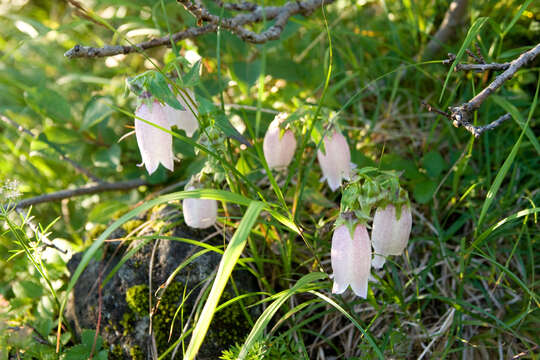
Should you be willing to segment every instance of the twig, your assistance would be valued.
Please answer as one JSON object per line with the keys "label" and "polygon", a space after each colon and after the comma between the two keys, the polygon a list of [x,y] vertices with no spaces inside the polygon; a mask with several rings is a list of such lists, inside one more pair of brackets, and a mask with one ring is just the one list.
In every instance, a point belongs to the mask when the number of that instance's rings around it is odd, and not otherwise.
{"label": "twig", "polygon": [[[206,25],[199,27],[194,27],[175,33],[171,37],[167,36],[129,46],[124,45],[108,46],[97,48],[78,45],[67,51],[64,55],[69,58],[80,58],[105,57],[120,54],[126,54],[160,46],[171,46],[171,38],[174,43],[184,39],[197,37],[217,30],[219,26],[234,33],[244,41],[252,43],[263,43],[279,38],[290,17],[298,14],[309,16],[318,8],[332,3],[336,0],[320,0],[290,1],[281,6],[269,6],[265,7],[246,2],[237,4],[223,4],[224,7],[235,11],[250,11],[245,14],[239,14],[231,18],[221,18],[210,13],[202,4],[188,0],[176,0],[181,4],[192,14],[196,17],[198,25],[206,21]],[[261,33],[257,33],[246,29],[244,26],[264,21],[275,20],[273,25]]]}
{"label": "twig", "polygon": [[439,28],[427,45],[423,53],[423,58],[428,58],[434,55],[440,51],[443,44],[446,44],[456,33],[457,28],[464,22],[466,18],[465,14],[468,6],[468,0],[456,0],[451,2],[449,7]]}
{"label": "twig", "polygon": [[[512,78],[515,73],[521,68],[533,60],[540,52],[540,43],[530,50],[522,54],[517,58],[511,62],[506,70],[495,78],[489,85],[469,101],[459,106],[449,108],[451,119],[455,127],[470,125],[470,119],[475,110],[477,110],[485,100],[508,80]],[[504,121],[501,118],[489,124],[496,126]],[[488,131],[494,127],[490,127]]]}
{"label": "twig", "polygon": [[56,192],[42,195],[22,200],[15,205],[15,208],[22,208],[46,202],[58,201],[64,199],[83,195],[94,194],[109,191],[125,191],[147,184],[147,181],[143,179],[134,179],[136,180],[131,180],[112,183],[92,183],[82,187],[73,189],[63,190]]}
{"label": "twig", "polygon": [[[482,62],[484,63],[472,64],[465,64],[459,63],[454,67],[454,71],[473,71],[482,72],[486,71],[491,70],[499,71],[506,70],[511,66],[511,62],[501,63],[488,63]],[[448,59],[441,61],[445,65],[450,65],[456,60],[456,55],[448,52]],[[484,59],[477,59],[482,61]],[[474,58],[476,59],[476,55]]]}
{"label": "twig", "polygon": [[215,0],[216,4],[221,7],[223,7],[227,10],[234,11],[254,11],[258,6],[260,6],[255,3],[250,2],[246,1],[239,3],[229,3],[218,0]]}
{"label": "twig", "polygon": [[487,125],[481,126],[475,126],[471,123],[467,121],[466,122],[456,123],[452,117],[452,113],[445,112],[425,102],[422,102],[422,106],[426,107],[429,112],[434,112],[439,114],[453,121],[453,125],[456,127],[462,126],[463,127],[477,138],[484,132],[494,129],[505,121],[511,118],[511,114],[506,114],[500,117],[496,120],[492,122]]}
{"label": "twig", "polygon": [[45,143],[55,151],[59,155],[60,159],[67,162],[78,172],[86,176],[87,178],[99,183],[103,181],[94,175],[89,171],[70,158],[55,144],[51,142],[44,136],[39,138],[29,130],[24,127],[12,119],[0,114],[0,118],[3,122],[28,135]]}

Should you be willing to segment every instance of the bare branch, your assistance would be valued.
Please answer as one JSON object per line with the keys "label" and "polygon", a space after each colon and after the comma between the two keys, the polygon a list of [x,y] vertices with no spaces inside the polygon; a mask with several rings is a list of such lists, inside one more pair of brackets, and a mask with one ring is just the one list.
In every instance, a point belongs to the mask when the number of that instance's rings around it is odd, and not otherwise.
{"label": "bare branch", "polygon": [[93,194],[110,191],[126,191],[147,184],[147,181],[143,179],[134,179],[136,180],[131,180],[113,183],[92,183],[82,187],[73,189],[63,190],[56,192],[42,195],[22,200],[14,206],[18,209],[46,202],[59,201],[63,199],[75,197],[77,196]]}
{"label": "bare branch", "polygon": [[511,118],[511,114],[506,114],[500,117],[496,120],[492,122],[487,125],[481,126],[475,126],[471,123],[467,121],[467,122],[456,123],[452,118],[452,114],[432,106],[423,100],[422,105],[430,112],[434,112],[447,118],[453,121],[453,125],[456,127],[462,126],[469,132],[477,138],[484,132],[494,129],[505,121]]}
{"label": "bare branch", "polygon": [[[491,70],[497,71],[501,71],[506,70],[510,67],[511,63],[510,62],[502,63],[486,63],[480,58],[476,58],[476,54],[474,57],[478,62],[478,60],[483,61],[477,64],[465,64],[459,63],[454,67],[454,71],[470,71],[483,72]],[[456,55],[448,52],[448,59],[441,61],[445,65],[450,65],[456,60]]]}
{"label": "bare branch", "polygon": [[[249,11],[249,13],[239,14],[231,18],[221,18],[210,13],[201,3],[188,0],[176,0],[181,4],[193,15],[197,18],[198,25],[206,22],[205,26],[189,28],[172,35],[172,40],[176,42],[188,38],[194,38],[209,33],[217,31],[218,26],[230,31],[246,42],[255,43],[264,43],[279,38],[290,17],[299,14],[308,16],[321,7],[332,3],[336,0],[320,0],[290,1],[281,6],[271,6],[263,7],[252,3],[246,2],[235,4],[224,4],[219,1],[217,3],[228,9],[236,11]],[[160,46],[171,46],[171,40],[169,36],[165,36],[130,46],[123,45],[109,46],[98,48],[77,45],[63,54],[69,58],[83,58],[104,57],[141,51]],[[274,24],[260,34],[244,28],[248,25],[264,21],[274,20]]]}
{"label": "bare branch", "polygon": [[215,0],[218,6],[223,7],[227,10],[234,11],[253,11],[259,6],[258,4],[246,1],[239,3],[230,3],[224,2],[220,0]]}
{"label": "bare branch", "polygon": [[468,6],[468,0],[455,0],[451,2],[449,7],[439,28],[424,50],[423,57],[428,58],[439,52],[441,49],[443,44],[447,43],[456,33],[456,31],[466,18],[465,14]]}
{"label": "bare branch", "polygon": [[511,62],[506,70],[495,78],[490,84],[468,102],[456,107],[450,107],[451,118],[455,126],[464,126],[468,123],[470,123],[470,119],[474,111],[478,109],[485,100],[508,80],[512,78],[515,73],[522,67],[526,65],[534,59],[540,52],[540,43],[530,50],[522,54],[517,58]]}
{"label": "bare branch", "polygon": [[[87,178],[99,183],[103,181],[94,175],[89,171],[67,156],[57,145],[42,137],[39,140],[45,143],[55,151],[59,156],[61,160],[67,162],[78,172],[86,176]],[[39,138],[29,130],[22,126],[12,119],[0,114],[0,118],[3,122],[28,135],[35,139]]]}

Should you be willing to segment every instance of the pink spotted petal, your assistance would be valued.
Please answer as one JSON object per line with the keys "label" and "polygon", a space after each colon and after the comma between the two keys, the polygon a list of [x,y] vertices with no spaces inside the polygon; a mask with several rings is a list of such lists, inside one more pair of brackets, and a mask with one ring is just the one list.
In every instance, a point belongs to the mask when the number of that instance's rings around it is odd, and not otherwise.
{"label": "pink spotted petal", "polygon": [[[185,90],[189,96],[188,98],[186,94],[179,95],[177,98],[185,110],[180,110],[173,108],[169,105],[165,105],[165,110],[167,118],[171,127],[176,125],[179,129],[183,129],[186,133],[190,138],[195,132],[198,129],[199,125],[196,115],[198,115],[197,104],[190,101],[191,100],[195,101],[194,93],[190,90]],[[189,101],[189,106],[185,100]]]}
{"label": "pink spotted petal", "polygon": [[286,130],[281,137],[281,131],[279,126],[283,118],[278,115],[271,123],[265,135],[263,143],[263,150],[265,158],[270,168],[277,169],[284,169],[290,164],[293,158],[297,143],[294,134],[291,130]]}

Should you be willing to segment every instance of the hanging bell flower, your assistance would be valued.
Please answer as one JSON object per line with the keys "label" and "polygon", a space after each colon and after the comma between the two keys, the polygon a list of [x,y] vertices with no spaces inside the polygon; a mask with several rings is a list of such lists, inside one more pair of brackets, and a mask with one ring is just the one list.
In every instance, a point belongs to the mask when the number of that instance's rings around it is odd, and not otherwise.
{"label": "hanging bell flower", "polygon": [[[205,229],[215,224],[217,217],[217,201],[212,199],[187,198],[182,201],[183,214],[186,225],[192,228],[201,229]],[[189,186],[184,189],[187,190],[194,190],[194,186]]]}
{"label": "hanging bell flower", "polygon": [[[150,175],[156,171],[160,163],[172,172],[174,167],[172,144],[172,135],[139,119],[135,118],[135,131],[137,142],[142,158],[142,162]],[[166,129],[170,131],[170,125],[162,106],[159,102],[155,101],[150,105],[143,102],[135,111],[135,116]]]}
{"label": "hanging bell flower", "polygon": [[407,245],[411,230],[412,224],[412,217],[410,207],[407,205],[401,207],[401,213],[399,219],[396,218],[396,209],[394,205],[388,205],[385,209],[378,208],[375,213],[373,221],[372,240],[373,247],[375,254],[372,264],[373,268],[380,269],[384,264],[388,255],[401,255]]}
{"label": "hanging bell flower", "polygon": [[169,121],[170,127],[176,126],[180,129],[182,129],[186,132],[187,136],[191,137],[199,127],[199,124],[197,118],[198,114],[197,105],[194,94],[191,90],[185,90],[183,96],[178,95],[177,99],[185,110],[178,110],[166,104],[164,106],[167,119]]}
{"label": "hanging bell flower", "polygon": [[334,275],[334,282],[332,292],[339,294],[343,293],[347,288],[350,285],[354,293],[358,296],[363,298],[367,298],[368,280],[370,275],[371,259],[371,246],[369,236],[365,226],[366,225],[356,224],[353,237],[351,239],[351,233],[346,225],[341,225],[336,228],[332,237],[331,256],[331,262]]}
{"label": "hanging bell flower", "polygon": [[266,161],[270,169],[282,169],[287,167],[291,163],[296,147],[296,140],[293,131],[289,129],[285,130],[283,134],[281,134],[280,124],[286,119],[287,114],[280,112],[270,124],[263,141],[263,150]]}
{"label": "hanging bell flower", "polygon": [[345,138],[341,133],[334,130],[331,135],[326,135],[323,140],[324,146],[324,154],[321,148],[317,153],[317,157],[322,170],[323,176],[322,181],[326,180],[331,190],[334,191],[340,187],[342,183],[342,179],[350,180],[351,168],[351,156],[349,147]]}

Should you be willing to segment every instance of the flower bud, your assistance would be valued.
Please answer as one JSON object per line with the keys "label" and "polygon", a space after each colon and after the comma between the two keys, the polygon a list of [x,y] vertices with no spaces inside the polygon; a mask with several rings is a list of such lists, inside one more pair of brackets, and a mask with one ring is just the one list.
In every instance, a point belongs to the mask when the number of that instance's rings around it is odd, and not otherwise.
{"label": "flower bud", "polygon": [[[185,223],[191,228],[204,229],[214,225],[217,219],[217,201],[212,199],[187,198],[183,200],[182,204]],[[194,190],[194,187],[189,186],[184,190]]]}
{"label": "flower bud", "polygon": [[[173,172],[174,165],[173,160],[172,139],[172,135],[135,117],[135,132],[139,149],[142,157],[142,162],[145,166],[149,174],[151,174],[156,171],[160,163],[166,168]],[[159,102],[155,101],[150,106],[143,102],[136,110],[135,116],[169,130],[170,126],[165,114],[164,109]]]}
{"label": "flower bud", "polygon": [[331,262],[334,275],[334,282],[332,292],[339,294],[343,293],[350,284],[355,294],[363,298],[367,298],[368,281],[370,273],[371,259],[371,248],[369,236],[365,226],[359,224],[355,226],[354,235],[351,239],[351,233],[346,225],[341,225],[335,229],[332,239],[331,256]]}
{"label": "flower bud", "polygon": [[170,125],[170,127],[176,126],[180,129],[183,129],[190,138],[198,128],[199,124],[197,119],[198,113],[194,93],[190,90],[185,90],[184,94],[178,96],[177,99],[184,108],[184,110],[178,110],[166,104],[164,106],[166,115]]}
{"label": "flower bud", "polygon": [[286,117],[286,114],[281,113],[276,116],[269,126],[264,138],[263,145],[263,150],[266,161],[271,169],[282,169],[287,167],[292,160],[296,147],[296,140],[292,130],[288,129],[281,135],[280,125]]}
{"label": "flower bud", "polygon": [[349,179],[351,172],[351,156],[349,147],[345,138],[342,134],[334,130],[330,136],[326,135],[323,140],[324,146],[324,154],[320,148],[317,153],[317,157],[322,170],[323,175],[322,182],[326,179],[331,190],[334,191],[340,187],[343,179]]}
{"label": "flower bud", "polygon": [[412,217],[410,207],[406,205],[401,207],[401,212],[399,220],[396,217],[396,210],[393,205],[389,205],[384,209],[378,208],[375,213],[373,221],[372,242],[375,254],[372,264],[374,268],[379,269],[384,265],[386,256],[393,255],[401,255],[407,245],[411,230],[412,224]]}

